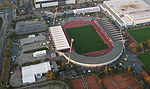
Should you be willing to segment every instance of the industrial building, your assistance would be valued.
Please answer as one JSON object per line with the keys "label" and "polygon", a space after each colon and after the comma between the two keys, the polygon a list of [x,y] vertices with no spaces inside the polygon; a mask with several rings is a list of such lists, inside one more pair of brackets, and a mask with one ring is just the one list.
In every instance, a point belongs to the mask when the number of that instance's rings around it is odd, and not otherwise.
{"label": "industrial building", "polygon": [[58,1],[54,0],[34,0],[35,8],[39,8],[48,7],[62,5],[71,4],[75,4],[76,2],[76,0],[56,0]]}
{"label": "industrial building", "polygon": [[143,24],[147,24],[148,23],[149,25],[150,19],[150,4],[143,0],[110,0],[108,1],[104,1],[102,5],[100,5],[101,9],[108,13],[111,18],[117,23],[121,26],[119,27],[126,27],[135,26]]}
{"label": "industrial building", "polygon": [[23,84],[33,83],[36,82],[36,78],[39,78],[43,76],[41,75],[47,73],[48,70],[51,70],[50,63],[48,62],[44,62],[46,63],[42,63],[34,65],[33,65],[22,67],[22,80]]}

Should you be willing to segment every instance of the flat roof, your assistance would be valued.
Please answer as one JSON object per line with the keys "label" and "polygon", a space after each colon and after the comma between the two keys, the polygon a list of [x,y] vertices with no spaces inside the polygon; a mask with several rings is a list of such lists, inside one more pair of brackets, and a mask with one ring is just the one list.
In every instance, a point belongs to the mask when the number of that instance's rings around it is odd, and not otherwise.
{"label": "flat roof", "polygon": [[34,0],[37,2],[43,2],[50,1],[54,1],[52,0]]}
{"label": "flat roof", "polygon": [[58,2],[51,2],[47,3],[42,3],[42,7],[46,7],[53,6],[57,6],[58,4]]}
{"label": "flat roof", "polygon": [[40,41],[46,40],[46,37],[43,35],[39,35],[41,36],[29,37],[31,38],[27,37],[29,38],[24,38],[20,40],[20,44],[21,46],[26,44],[35,42]]}
{"label": "flat roof", "polygon": [[73,11],[74,14],[79,13],[77,14],[83,13],[87,13],[96,12],[100,11],[100,7],[98,6],[94,7],[91,7],[78,9],[73,10]]}
{"label": "flat roof", "polygon": [[55,27],[50,27],[49,30],[50,34],[51,33],[53,41],[54,41],[54,45],[55,45],[57,52],[59,50],[63,50],[71,48],[70,47],[70,46],[67,40],[65,35],[61,26],[53,26]]}
{"label": "flat roof", "polygon": [[138,23],[142,23],[150,21],[150,4],[149,4],[143,0],[111,0],[109,1],[104,1],[104,5],[106,6],[116,15],[125,23],[128,24],[134,22],[138,24]]}
{"label": "flat roof", "polygon": [[48,62],[44,62],[46,63],[42,63],[34,65],[33,65],[22,67],[22,79],[23,83],[31,83],[35,82],[35,76],[36,74],[40,74],[47,73],[48,70],[51,70],[50,63]]}

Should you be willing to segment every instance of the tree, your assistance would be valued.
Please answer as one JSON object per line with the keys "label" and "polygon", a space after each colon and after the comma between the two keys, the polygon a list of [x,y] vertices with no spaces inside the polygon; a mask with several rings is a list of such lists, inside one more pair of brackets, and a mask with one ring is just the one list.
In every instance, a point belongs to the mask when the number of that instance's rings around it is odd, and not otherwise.
{"label": "tree", "polygon": [[134,43],[130,43],[130,48],[134,48],[135,47]]}
{"label": "tree", "polygon": [[10,51],[7,47],[4,53],[4,56],[7,57],[11,56],[10,55]]}
{"label": "tree", "polygon": [[135,53],[137,53],[137,48],[135,46],[133,49],[132,47],[132,52]]}
{"label": "tree", "polygon": [[49,70],[48,69],[46,76],[49,77],[47,78],[51,80],[55,77],[53,77],[53,72]]}
{"label": "tree", "polygon": [[147,46],[149,50],[150,48],[150,40],[147,40]]}
{"label": "tree", "polygon": [[108,74],[108,68],[106,64],[105,68],[104,72],[106,73],[104,74]]}
{"label": "tree", "polygon": [[131,72],[132,68],[131,70],[131,66],[128,66],[128,71]]}
{"label": "tree", "polygon": [[70,9],[73,9],[73,5],[70,5]]}
{"label": "tree", "polygon": [[24,6],[24,0],[22,0],[22,6]]}
{"label": "tree", "polygon": [[92,69],[92,73],[96,72],[95,71],[93,67]]}
{"label": "tree", "polygon": [[139,45],[142,50],[143,50],[144,46],[143,48],[143,43],[142,41]]}
{"label": "tree", "polygon": [[2,4],[0,4],[0,7],[4,7],[4,5]]}
{"label": "tree", "polygon": [[12,44],[11,39],[9,37],[7,40],[7,45],[6,43],[8,49],[9,48],[13,45]]}
{"label": "tree", "polygon": [[83,4],[83,7],[86,7],[86,4]]}
{"label": "tree", "polygon": [[146,77],[150,76],[146,73],[148,72],[143,71],[142,74],[143,78],[146,79]]}
{"label": "tree", "polygon": [[150,84],[150,76],[147,76],[149,77],[145,77],[147,78],[145,79],[148,84]]}
{"label": "tree", "polygon": [[61,67],[63,67],[64,69],[65,65],[65,64],[63,60],[61,62]]}

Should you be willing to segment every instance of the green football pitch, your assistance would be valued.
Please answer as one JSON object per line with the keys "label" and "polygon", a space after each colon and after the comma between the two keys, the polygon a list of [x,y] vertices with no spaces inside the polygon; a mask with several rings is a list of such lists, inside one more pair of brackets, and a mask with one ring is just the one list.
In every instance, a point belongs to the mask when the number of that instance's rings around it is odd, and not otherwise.
{"label": "green football pitch", "polygon": [[128,31],[130,35],[132,35],[138,43],[146,41],[149,39],[150,39],[150,27],[146,28],[140,28],[142,29]]}
{"label": "green football pitch", "polygon": [[150,52],[148,52],[143,54],[142,54],[137,57],[142,61],[142,62],[148,70],[150,73],[150,59],[149,61],[150,57]]}
{"label": "green football pitch", "polygon": [[73,46],[75,50],[78,54],[82,54],[96,51],[107,49],[108,47],[104,42],[97,32],[95,28],[91,25],[86,25],[88,26],[83,26],[79,27],[71,28],[66,29],[67,34],[69,38],[69,39],[74,38]]}

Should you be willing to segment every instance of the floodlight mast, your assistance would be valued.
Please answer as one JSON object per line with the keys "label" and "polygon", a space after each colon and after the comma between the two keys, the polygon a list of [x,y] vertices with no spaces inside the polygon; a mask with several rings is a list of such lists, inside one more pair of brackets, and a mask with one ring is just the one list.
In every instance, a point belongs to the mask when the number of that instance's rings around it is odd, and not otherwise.
{"label": "floodlight mast", "polygon": [[[73,37],[72,39],[71,37],[71,41],[70,50],[69,57],[70,59],[70,54],[72,50],[72,45],[74,41]],[[69,61],[68,59],[68,63],[69,65]]]}
{"label": "floodlight mast", "polygon": [[54,27],[55,20],[57,13],[58,8],[57,6],[55,10],[56,10],[53,21],[53,24],[52,24]]}

